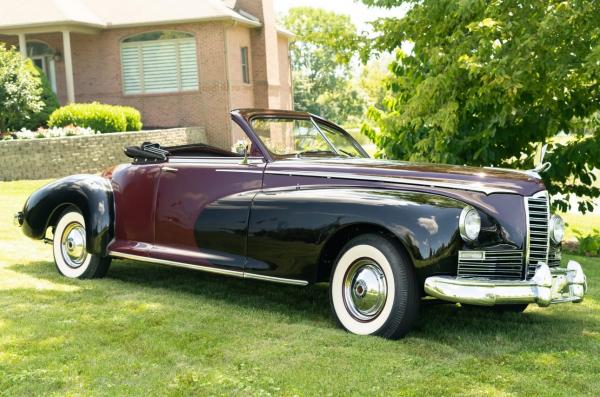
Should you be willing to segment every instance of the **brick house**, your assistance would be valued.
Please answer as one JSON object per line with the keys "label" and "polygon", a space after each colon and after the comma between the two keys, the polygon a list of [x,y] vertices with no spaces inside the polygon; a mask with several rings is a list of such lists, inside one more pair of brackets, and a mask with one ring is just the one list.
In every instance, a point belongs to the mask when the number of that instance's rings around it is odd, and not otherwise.
{"label": "brick house", "polygon": [[0,41],[16,47],[46,73],[61,103],[95,101],[133,106],[141,111],[145,127],[202,126],[206,129],[210,143],[227,148],[239,135],[229,120],[229,109],[251,107],[292,109],[291,76],[288,46],[292,34],[276,26],[272,0],[20,0],[2,8],[0,15]]}

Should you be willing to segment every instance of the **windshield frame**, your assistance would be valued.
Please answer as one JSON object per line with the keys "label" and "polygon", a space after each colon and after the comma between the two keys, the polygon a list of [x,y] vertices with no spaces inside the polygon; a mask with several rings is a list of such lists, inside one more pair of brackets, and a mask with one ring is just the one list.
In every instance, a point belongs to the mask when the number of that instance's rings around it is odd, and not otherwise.
{"label": "windshield frame", "polygon": [[[365,158],[371,158],[364,149],[349,133],[337,125],[327,120],[315,115],[306,113],[306,115],[300,114],[289,115],[283,114],[257,114],[248,118],[248,122],[254,134],[259,141],[264,149],[273,160],[296,159],[314,158],[325,159],[329,158],[342,159]],[[270,119],[289,120],[309,120],[313,125],[319,134],[330,148],[333,156],[329,157],[323,156],[316,156],[304,155],[300,156],[296,153],[283,155],[274,153],[270,150],[252,126],[253,121],[257,119],[266,120]],[[320,123],[338,132],[351,143],[361,156],[354,157],[340,152],[339,150],[326,135],[319,126]]]}

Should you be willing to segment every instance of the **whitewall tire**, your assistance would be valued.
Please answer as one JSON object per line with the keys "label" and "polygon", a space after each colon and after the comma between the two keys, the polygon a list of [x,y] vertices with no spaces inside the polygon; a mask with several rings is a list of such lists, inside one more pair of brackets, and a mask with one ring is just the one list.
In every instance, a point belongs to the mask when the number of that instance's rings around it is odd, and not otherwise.
{"label": "whitewall tire", "polygon": [[418,314],[420,297],[413,268],[409,260],[394,242],[380,235],[366,234],[355,238],[348,242],[339,255],[332,271],[330,283],[330,297],[333,315],[340,326],[352,333],[363,335],[376,335],[392,339],[400,338],[410,330]]}
{"label": "whitewall tire", "polygon": [[87,252],[86,243],[85,221],[82,214],[75,210],[71,209],[64,212],[60,217],[54,229],[53,242],[53,251],[56,267],[60,274],[69,278],[78,278],[82,279],[91,278],[99,278],[105,275],[110,265],[110,258],[104,258]]}

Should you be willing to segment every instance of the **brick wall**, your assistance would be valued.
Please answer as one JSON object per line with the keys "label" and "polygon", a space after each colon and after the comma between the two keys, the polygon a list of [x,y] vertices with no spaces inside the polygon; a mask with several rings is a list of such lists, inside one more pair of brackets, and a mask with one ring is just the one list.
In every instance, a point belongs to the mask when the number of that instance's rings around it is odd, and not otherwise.
{"label": "brick wall", "polygon": [[[272,0],[238,0],[238,6],[260,18],[262,22],[261,28],[251,28],[228,21],[213,21],[175,24],[164,24],[100,30],[95,34],[71,33],[75,102],[87,102],[96,101],[112,104],[133,106],[141,111],[143,123],[152,128],[170,128],[201,124],[206,130],[207,139],[210,144],[228,149],[238,137],[237,127],[231,123],[229,113],[231,109],[244,107],[291,108],[291,83],[289,79],[288,38],[277,34]],[[156,30],[170,30],[190,33],[194,35],[196,42],[199,84],[198,91],[128,95],[123,94],[120,49],[122,40],[128,36]],[[61,32],[46,33],[26,33],[26,39],[44,41],[57,53],[64,54]],[[66,91],[64,59],[55,60],[57,92],[62,105],[66,103]],[[242,82],[240,47],[249,47],[250,57],[251,83],[246,84]],[[17,36],[0,35],[0,41],[13,45],[18,45]]]}
{"label": "brick wall", "polygon": [[132,161],[122,152],[125,146],[139,145],[145,141],[157,142],[164,146],[181,145],[191,143],[207,142],[206,134],[203,127],[191,127],[149,131],[102,134],[93,136],[22,140],[0,141],[0,181],[31,179],[55,178],[80,173],[97,173],[113,165]]}
{"label": "brick wall", "polygon": [[[98,101],[113,104],[133,106],[141,112],[144,124],[148,126],[164,128],[200,125],[205,128],[210,144],[225,148],[231,147],[230,120],[227,93],[227,74],[225,50],[225,31],[229,25],[225,22],[207,22],[201,23],[175,24],[111,29],[102,31],[94,35],[73,33],[71,39],[72,44],[76,102]],[[129,36],[155,30],[171,30],[192,33],[196,40],[199,86],[197,91],[175,93],[124,95],[122,91],[122,79],[120,55],[120,46],[123,39]]]}

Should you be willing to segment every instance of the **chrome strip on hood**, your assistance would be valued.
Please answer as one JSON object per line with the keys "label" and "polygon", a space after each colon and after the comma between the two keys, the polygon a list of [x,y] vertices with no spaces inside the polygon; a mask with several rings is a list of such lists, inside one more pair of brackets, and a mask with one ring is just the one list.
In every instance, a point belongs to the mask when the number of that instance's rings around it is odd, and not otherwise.
{"label": "chrome strip on hood", "polygon": [[420,186],[445,188],[480,192],[488,195],[494,193],[516,193],[512,190],[496,187],[488,187],[481,183],[470,183],[462,181],[456,183],[437,181],[422,179],[416,179],[397,177],[389,177],[368,175],[352,173],[332,172],[308,171],[276,171],[268,170],[264,172],[267,174],[293,176],[303,176],[312,177],[331,178],[353,180],[363,180]]}

